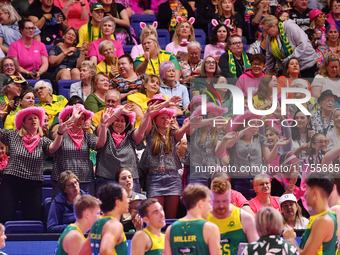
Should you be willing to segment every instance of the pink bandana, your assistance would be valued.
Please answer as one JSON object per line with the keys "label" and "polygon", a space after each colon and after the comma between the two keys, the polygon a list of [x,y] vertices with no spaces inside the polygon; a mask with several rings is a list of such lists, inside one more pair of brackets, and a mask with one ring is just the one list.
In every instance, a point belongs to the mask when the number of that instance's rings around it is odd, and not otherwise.
{"label": "pink bandana", "polygon": [[125,138],[126,134],[125,133],[121,135],[122,134],[118,134],[114,132],[112,134],[112,139],[113,137],[114,141],[117,148]]}
{"label": "pink bandana", "polygon": [[8,157],[5,153],[3,157],[0,161],[0,170],[4,170],[6,167],[8,163]]}
{"label": "pink bandana", "polygon": [[221,42],[217,42],[216,47],[219,48],[224,49],[226,45],[226,43]]}
{"label": "pink bandana", "polygon": [[80,150],[82,142],[84,137],[84,133],[83,130],[79,130],[81,131],[77,133],[79,134],[74,134],[71,130],[70,128],[67,132],[67,133],[71,139],[78,151],[79,150]]}
{"label": "pink bandana", "polygon": [[23,135],[22,140],[23,144],[30,154],[31,153],[32,153],[35,149],[38,144],[39,144],[40,140],[40,134],[38,133],[32,136],[28,134],[27,135]]}

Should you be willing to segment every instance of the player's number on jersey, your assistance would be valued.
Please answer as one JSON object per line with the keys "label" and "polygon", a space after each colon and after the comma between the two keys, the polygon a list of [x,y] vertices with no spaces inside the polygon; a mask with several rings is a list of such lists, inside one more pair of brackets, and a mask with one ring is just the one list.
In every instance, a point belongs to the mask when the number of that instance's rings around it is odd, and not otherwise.
{"label": "player's number on jersey", "polygon": [[226,243],[222,245],[219,246],[221,247],[222,255],[230,255],[231,254],[229,249],[230,245],[231,244]]}

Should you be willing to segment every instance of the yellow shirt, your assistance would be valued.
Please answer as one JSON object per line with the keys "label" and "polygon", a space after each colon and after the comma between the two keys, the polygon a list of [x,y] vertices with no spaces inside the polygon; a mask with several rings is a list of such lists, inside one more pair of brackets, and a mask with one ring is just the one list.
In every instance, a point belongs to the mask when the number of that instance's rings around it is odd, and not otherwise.
{"label": "yellow shirt", "polygon": [[48,104],[41,102],[41,101],[36,104],[35,105],[35,106],[42,107],[44,108],[49,117],[48,123],[51,124],[52,124],[54,118],[57,114],[58,113],[62,111],[68,102],[68,101],[64,96],[60,95],[57,95],[59,96],[53,94],[52,96],[53,98],[51,103],[49,104]]}
{"label": "yellow shirt", "polygon": [[[97,73],[102,72],[106,73],[108,76],[111,70],[111,65],[107,65],[104,59],[103,61],[102,61],[98,64],[96,68],[97,72]],[[118,67],[118,60],[116,57],[115,66]]]}
{"label": "yellow shirt", "polygon": [[[95,40],[99,39],[100,27],[96,27],[92,26],[91,30],[92,34],[91,38],[89,38],[88,28],[88,24],[85,24],[80,28],[78,32],[79,36],[79,42],[77,46],[75,47],[80,48],[81,48],[82,44],[86,41],[90,43]],[[111,35],[111,39],[115,39],[113,35]],[[89,48],[89,44],[88,47],[87,49]]]}

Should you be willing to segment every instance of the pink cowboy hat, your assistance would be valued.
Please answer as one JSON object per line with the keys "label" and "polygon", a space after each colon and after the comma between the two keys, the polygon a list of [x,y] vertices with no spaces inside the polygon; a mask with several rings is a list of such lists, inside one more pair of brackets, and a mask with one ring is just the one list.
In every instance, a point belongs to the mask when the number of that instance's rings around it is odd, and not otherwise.
{"label": "pink cowboy hat", "polygon": [[[132,113],[122,114],[128,117],[131,124],[133,126],[135,122],[136,117],[136,113],[134,112],[130,112]],[[119,105],[115,108],[116,110],[119,109],[121,107],[123,107],[123,105]]]}
{"label": "pink cowboy hat", "polygon": [[162,109],[155,114],[151,117],[152,119],[158,115],[161,114],[165,113],[168,114],[170,119],[176,114],[176,110],[174,109],[162,108],[164,109]]}
{"label": "pink cowboy hat", "polygon": [[[218,112],[219,115],[221,115],[228,112],[228,108],[227,107],[223,108],[219,106],[218,106],[211,102],[207,102],[207,112],[211,112],[214,111]],[[202,106],[200,106],[191,114],[191,118],[201,115],[201,110]]]}
{"label": "pink cowboy hat", "polygon": [[[248,110],[242,115],[238,115],[234,117],[230,120],[228,121],[227,128],[227,132],[229,132],[236,131],[239,125],[240,125],[239,123],[252,117],[255,117],[259,119],[261,119],[265,116],[262,116],[254,114],[249,110]],[[231,121],[234,122],[238,122],[231,126]]]}
{"label": "pink cowboy hat", "polygon": [[[73,110],[73,104],[72,106],[68,106],[66,107],[60,112],[59,117],[58,119],[63,121],[64,122],[69,115],[72,114]],[[94,116],[94,113],[91,111],[85,109],[83,105],[79,104],[76,105],[79,106],[80,106],[80,111],[85,114],[86,120],[85,118],[85,122],[87,121]]]}
{"label": "pink cowboy hat", "polygon": [[153,96],[152,99],[150,99],[147,103],[148,106],[153,102],[157,100],[165,102],[163,101],[166,101],[166,99],[164,95],[160,94],[157,94]]}
{"label": "pink cowboy hat", "polygon": [[17,130],[20,130],[22,127],[22,123],[25,117],[29,114],[34,114],[38,116],[40,121],[40,127],[42,127],[44,123],[45,111],[45,109],[41,107],[37,107],[34,106],[30,107],[23,109],[16,113],[15,118],[15,126]]}
{"label": "pink cowboy hat", "polygon": [[198,96],[194,96],[190,102],[188,106],[188,110],[190,111],[191,104],[192,105],[194,105],[196,103],[201,103],[202,99],[202,96],[200,95],[196,95]]}
{"label": "pink cowboy hat", "polygon": [[323,14],[325,13],[321,11],[317,8],[314,9],[309,12],[310,23],[315,17],[316,17],[322,14]]}

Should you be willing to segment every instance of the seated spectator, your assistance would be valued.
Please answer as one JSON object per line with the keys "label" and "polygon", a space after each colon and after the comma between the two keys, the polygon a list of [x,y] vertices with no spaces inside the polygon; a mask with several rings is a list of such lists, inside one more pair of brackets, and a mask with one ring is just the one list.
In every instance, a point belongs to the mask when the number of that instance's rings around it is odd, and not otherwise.
{"label": "seated spectator", "polygon": [[[37,28],[41,30],[40,36],[41,38],[41,42],[47,45],[53,45],[54,41],[59,40],[61,32],[62,32],[69,27],[69,25],[65,17],[61,11],[61,9],[53,4],[53,1],[43,0],[45,1],[34,0],[29,9],[29,20],[31,20]],[[59,18],[56,17],[59,16]]]}
{"label": "seated spectator", "polygon": [[24,79],[21,74],[19,70],[19,66],[17,61],[15,58],[11,57],[4,57],[4,58],[0,60],[0,89],[4,88],[3,87],[3,82],[10,76],[17,76],[22,78],[23,79]]}
{"label": "seated spectator", "polygon": [[214,19],[218,20],[219,10],[219,6],[218,8],[219,1],[215,0],[203,0],[205,1],[196,2],[195,7],[196,5],[196,9],[195,13],[196,19],[195,28],[203,29],[206,35],[208,35],[208,24],[212,21],[210,20]]}
{"label": "seated spectator", "polygon": [[74,27],[75,29],[79,30],[81,26],[85,25],[89,21],[89,17],[90,9],[89,4],[87,0],[71,1],[73,0],[54,0],[54,4],[61,9],[64,16],[65,16],[68,23],[70,27]]}
{"label": "seated spectator", "polygon": [[316,49],[317,59],[318,57],[317,64],[319,70],[321,66],[325,61],[329,55],[334,54],[339,56],[339,54],[338,50],[340,46],[339,36],[339,32],[334,24],[332,24],[327,26],[326,32],[326,36],[327,40],[325,44],[318,47]]}
{"label": "seated spectator", "polygon": [[82,63],[85,59],[86,44],[82,44],[81,50],[75,48],[78,42],[78,32],[72,26],[64,31],[62,36],[63,44],[57,45],[53,45],[49,51],[49,65],[53,71],[53,75],[56,81],[63,80],[68,80],[70,79],[75,80],[80,79],[80,73],[79,69]]}
{"label": "seated spectator", "polygon": [[129,40],[133,38],[130,37],[130,32],[128,31],[130,26],[130,22],[127,11],[123,5],[115,2],[115,0],[99,0],[99,1],[104,7],[105,16],[109,16],[114,19],[116,25],[115,32],[115,39],[123,45],[129,44]]}
{"label": "seated spectator", "polygon": [[155,36],[150,34],[146,36],[142,42],[143,47],[144,51],[144,54],[137,57],[134,63],[134,68],[136,72],[159,75],[159,67],[160,63],[169,60],[175,64],[176,72],[176,79],[179,80],[180,76],[180,67],[178,61],[175,56],[171,53],[161,50],[160,49],[158,41]]}
{"label": "seated spectator", "polygon": [[294,4],[293,8],[289,11],[290,19],[291,19],[304,31],[306,31],[309,27],[309,14],[311,10],[311,9],[308,8],[308,1],[300,0],[293,0]]}
{"label": "seated spectator", "polygon": [[[8,50],[10,44],[17,40],[21,38],[22,36],[19,30],[18,23],[21,19],[21,18],[11,4],[2,4],[0,7],[0,16],[2,17],[0,21],[1,24],[0,29],[0,47],[3,52],[3,53],[7,54]],[[41,41],[40,34],[40,30],[36,27],[34,39],[38,41]]]}
{"label": "seated spectator", "polygon": [[275,250],[279,254],[298,255],[299,253],[292,243],[283,240],[280,236],[282,233],[283,224],[281,214],[273,208],[269,207],[263,207],[257,214],[255,218],[256,229],[260,237],[258,241],[247,244],[240,255],[244,255],[265,254],[269,250]]}
{"label": "seated spectator", "polygon": [[89,95],[86,100],[84,105],[86,109],[92,111],[93,113],[97,113],[99,111],[104,109],[105,107],[105,96],[107,92],[109,89],[109,78],[105,73],[101,72],[97,73],[94,79],[93,88],[94,88],[94,92]]}
{"label": "seated spectator", "polygon": [[[293,57],[288,60],[284,66],[284,69],[281,76],[278,79],[278,94],[281,94],[281,89],[283,88],[287,88],[292,87],[291,85],[294,80],[299,78],[302,77],[300,73],[300,64],[298,60],[294,57]],[[288,98],[293,98],[295,93],[291,92],[289,93],[288,94]],[[311,89],[310,85],[308,81],[306,81],[308,90],[311,91]]]}
{"label": "seated spectator", "polygon": [[19,66],[19,71],[25,79],[47,79],[53,82],[53,78],[51,74],[47,72],[48,66],[48,56],[47,51],[45,45],[41,42],[37,41],[33,39],[35,27],[33,22],[27,19],[22,19],[19,23],[19,28],[22,35],[22,38],[14,42],[10,45],[9,50],[7,54],[8,57],[13,57],[18,62]]}
{"label": "seated spectator", "polygon": [[241,15],[239,13],[235,12],[234,7],[233,1],[229,0],[219,0],[218,8],[219,10],[219,14],[218,21],[221,23],[226,25],[228,31],[229,31],[230,35],[239,34],[237,35],[242,36],[242,31],[243,23]]}
{"label": "seated spectator", "polygon": [[75,96],[73,95],[79,96],[82,100],[86,101],[87,96],[93,92],[93,84],[94,77],[96,74],[96,67],[94,63],[90,61],[86,60],[81,63],[80,72],[80,77],[81,81],[71,84],[70,89],[70,97]]}
{"label": "seated spectator", "polygon": [[165,61],[160,64],[160,77],[163,81],[160,87],[160,91],[163,95],[167,95],[170,98],[175,95],[180,97],[183,100],[179,102],[179,107],[175,107],[177,108],[176,116],[182,116],[187,109],[188,105],[190,102],[188,93],[188,89],[184,85],[180,84],[178,80],[175,79],[175,65],[170,61]]}
{"label": "seated spectator", "polygon": [[179,63],[181,70],[180,84],[185,84],[189,89],[190,85],[190,81],[199,75],[200,75],[202,63],[201,54],[202,49],[200,43],[196,41],[193,41],[188,44],[187,48],[188,52],[188,58],[179,62]]}
{"label": "seated spectator", "polygon": [[327,90],[331,90],[335,95],[340,96],[340,62],[339,58],[337,54],[332,54],[327,57],[325,61],[320,67],[318,71],[318,73],[315,77],[311,85],[312,96],[318,98],[320,97],[321,93]]}
{"label": "seated spectator", "polygon": [[261,79],[265,74],[264,70],[265,64],[265,56],[261,54],[257,54],[252,56],[251,56],[250,60],[251,66],[251,68],[244,70],[244,74],[242,74],[239,78],[236,83],[236,86],[241,89],[246,99],[248,96],[248,92],[248,88],[252,88],[252,95],[249,95],[249,96],[253,96],[259,88],[259,84]]}
{"label": "seated spectator", "polygon": [[133,61],[130,55],[126,54],[118,58],[118,66],[119,76],[113,77],[110,81],[110,89],[115,89],[120,92],[122,104],[126,104],[128,96],[138,92],[141,90],[144,84],[145,78],[144,74],[134,72],[133,67]]}
{"label": "seated spectator", "polygon": [[174,34],[172,38],[172,42],[167,45],[165,49],[165,51],[169,52],[175,55],[178,60],[182,60],[186,58],[187,56],[187,46],[191,41],[195,41],[195,34],[194,29],[192,24],[194,21],[194,19],[189,19],[189,21],[185,20],[182,20],[176,27]]}
{"label": "seated spectator", "polygon": [[[147,35],[152,34],[158,39],[157,28],[158,24],[155,20],[152,25],[146,25],[145,23],[141,22],[140,25],[142,29],[140,37],[140,42],[142,42]],[[131,54],[130,54],[133,60],[134,62],[136,58],[141,55],[145,53],[144,52],[142,44],[139,44],[132,47]]]}
{"label": "seated spectator", "polygon": [[68,101],[64,96],[60,95],[56,95],[52,94],[53,91],[51,83],[41,80],[36,83],[34,87],[34,90],[36,94],[40,101],[36,104],[36,106],[44,108],[49,117],[48,124],[52,124],[54,117],[62,110],[63,110]]}
{"label": "seated spectator", "polygon": [[266,56],[266,39],[267,37],[265,31],[263,31],[261,37],[262,38],[260,38],[250,45],[246,51],[247,53],[254,54],[264,54],[262,55]]}
{"label": "seated spectator", "polygon": [[8,105],[3,110],[8,114],[13,111],[15,111],[18,105],[18,99],[20,95],[23,88],[25,90],[27,86],[27,82],[19,76],[10,76],[4,81],[3,85],[4,85],[1,95],[2,94],[0,98],[0,102],[4,102]]}
{"label": "seated spectator", "polygon": [[[147,198],[144,195],[134,191],[134,182],[131,171],[126,168],[122,168],[115,172],[115,181],[120,184],[124,187],[127,193],[127,196],[130,202],[130,208],[131,210],[131,204],[138,200],[142,200]],[[137,231],[141,229],[142,229],[143,223],[140,218],[138,214],[133,217],[132,216],[131,211],[130,209],[129,212],[124,214],[121,220],[123,224],[124,228],[124,232],[129,232],[129,230],[133,229]]]}
{"label": "seated spectator", "polygon": [[102,72],[109,76],[111,78],[116,76],[119,75],[118,68],[118,59],[115,55],[115,50],[113,42],[108,40],[103,40],[99,45],[99,53],[105,58],[99,63],[98,63],[96,68],[97,72],[97,73]]}
{"label": "seated spectator", "polygon": [[58,186],[61,191],[53,198],[49,212],[47,222],[47,232],[52,233],[60,233],[70,224],[75,222],[74,208],[74,204],[75,200],[86,193],[80,189],[78,177],[71,171],[68,170],[61,173],[58,179]]}
{"label": "seated spectator", "polygon": [[224,50],[228,50],[220,57],[218,64],[222,71],[222,75],[228,78],[232,77],[237,78],[241,76],[244,72],[244,70],[251,67],[249,60],[252,55],[243,51],[243,44],[242,37],[238,35],[234,35],[229,37],[228,38],[227,44]]}
{"label": "seated spectator", "polygon": [[270,5],[271,2],[268,0],[255,0],[253,5],[255,14],[250,17],[251,26],[251,40],[256,40],[256,41],[261,39],[261,35],[263,31],[262,26],[260,26],[260,23],[263,18],[268,16],[271,14]]}
{"label": "seated spectator", "polygon": [[[90,11],[91,9],[90,16],[92,17],[90,21],[88,23],[81,26],[78,32],[79,34],[79,41],[77,46],[75,47],[80,48],[81,48],[84,42],[88,42],[87,49],[92,42],[100,38],[101,37],[100,24],[103,18],[104,14],[104,9],[103,5],[99,3],[96,3],[92,5]],[[112,34],[112,39],[114,39],[113,35]]]}
{"label": "seated spectator", "polygon": [[210,44],[206,45],[204,52],[204,58],[208,56],[212,56],[216,58],[218,62],[219,61],[220,55],[224,53],[225,52],[225,48],[229,35],[228,28],[223,24],[218,24],[213,28],[210,39]]}
{"label": "seated spectator", "polygon": [[113,32],[114,34],[116,24],[113,18],[109,16],[105,16],[100,23],[100,29],[103,37],[91,42],[87,55],[90,61],[91,61],[97,65],[99,63],[104,60],[104,58],[99,52],[99,46],[102,41],[106,40],[110,41],[114,44],[115,56],[117,58],[123,55],[124,55],[123,47],[122,47],[121,43],[115,40],[111,39]]}
{"label": "seated spectator", "polygon": [[326,45],[326,34],[325,21],[326,15],[317,8],[316,8],[309,12],[310,24],[309,28],[305,31],[308,36],[308,38],[311,42],[313,47],[316,48],[322,45]]}
{"label": "seated spectator", "polygon": [[175,0],[170,3],[169,1],[166,1],[158,5],[158,12],[163,14],[162,15],[158,15],[157,19],[158,21],[158,28],[160,29],[164,29],[169,30],[170,34],[171,39],[178,23],[177,18],[178,16],[185,20],[189,20],[189,18],[194,17],[195,17],[195,14],[190,5],[187,1],[179,0]]}
{"label": "seated spectator", "polygon": [[327,20],[328,24],[335,24],[336,27],[339,33],[340,33],[340,23],[339,25],[340,19],[340,1],[338,0],[331,0],[329,5],[330,11],[331,12],[327,14],[326,22]]}
{"label": "seated spectator", "polygon": [[[312,96],[309,101],[305,102],[307,103],[302,103],[302,104],[307,110],[309,112],[312,114],[316,112],[317,110],[318,103],[316,98]],[[309,85],[308,81],[307,81],[303,79],[296,79],[291,83],[291,87],[294,88],[302,88],[308,90],[308,85]],[[291,114],[293,115],[299,110],[296,105],[292,104],[290,104],[289,107],[289,113],[287,114]],[[294,93],[293,94],[293,98],[300,99],[302,99],[306,97],[306,96],[304,93],[296,92]]]}
{"label": "seated spectator", "polygon": [[11,4],[20,16],[20,17],[24,18],[28,18],[28,14],[29,8],[33,0],[14,0],[10,2]]}
{"label": "seated spectator", "polygon": [[[148,1],[142,0],[132,0],[130,1],[132,5],[131,8],[134,13],[134,14],[141,15],[153,15],[158,12],[157,1],[155,0]],[[127,8],[126,5],[125,7]]]}
{"label": "seated spectator", "polygon": [[[316,64],[317,59],[315,51],[308,39],[307,35],[302,31],[300,27],[291,20],[287,20],[282,23],[273,15],[269,15],[262,20],[261,24],[268,37],[266,41],[267,45],[266,62],[266,72],[270,73],[274,73],[276,64],[277,62],[279,75],[283,69],[283,65],[287,63],[289,59],[294,58],[298,60],[301,67],[300,72],[302,77],[313,77],[317,69]],[[282,45],[284,51],[280,52],[278,44]],[[278,37],[281,42],[278,42]],[[278,35],[282,35],[279,38]],[[300,1],[302,0],[295,0]]]}
{"label": "seated spectator", "polygon": [[295,229],[305,229],[308,224],[309,220],[306,218],[302,216],[301,207],[298,205],[296,197],[292,194],[285,194],[280,197],[279,202],[283,219],[283,228],[285,229],[291,227]]}
{"label": "seated spectator", "polygon": [[257,195],[256,197],[250,200],[249,199],[249,204],[254,213],[255,214],[259,211],[264,207],[268,206],[280,211],[280,207],[279,200],[280,197],[270,196],[271,190],[271,182],[267,175],[260,174],[256,176],[255,176],[253,180],[253,183],[254,189]]}
{"label": "seated spectator", "polygon": [[18,101],[19,103],[16,109],[15,110],[10,112],[6,117],[6,119],[4,123],[4,128],[7,129],[11,130],[15,130],[15,118],[16,114],[19,110],[34,106],[35,100],[35,96],[33,90],[34,89],[28,88],[26,90],[22,90]]}

